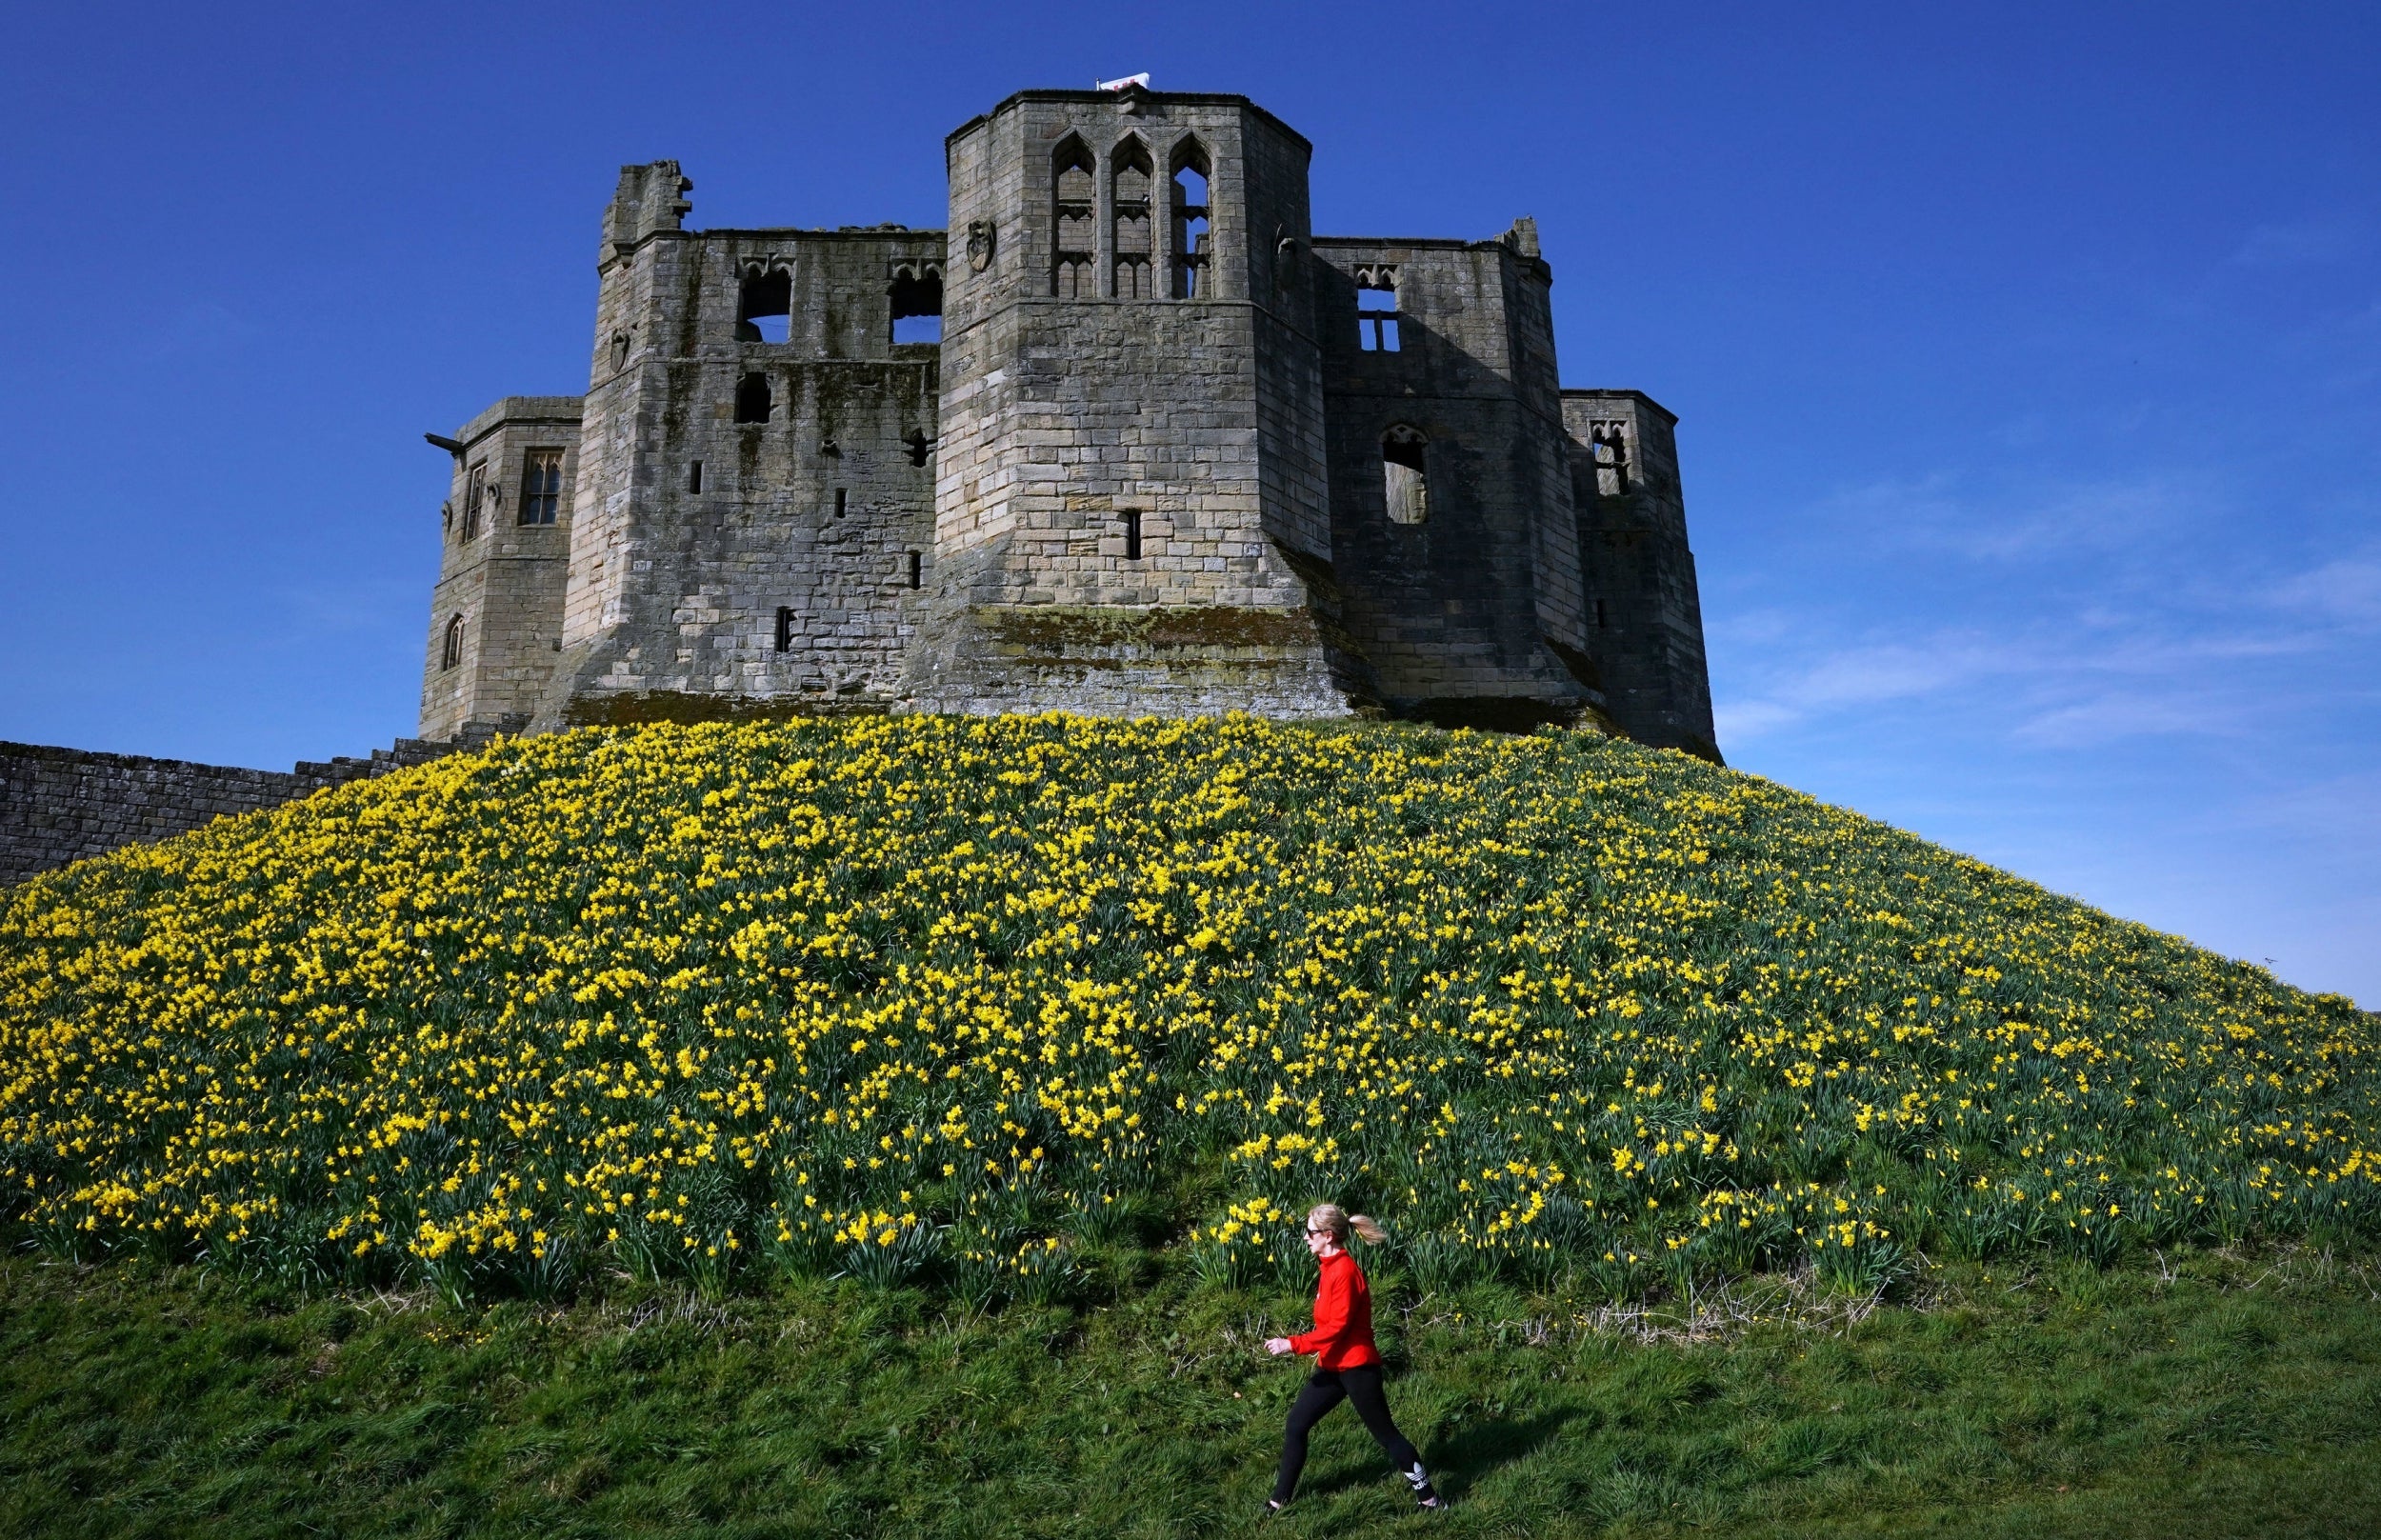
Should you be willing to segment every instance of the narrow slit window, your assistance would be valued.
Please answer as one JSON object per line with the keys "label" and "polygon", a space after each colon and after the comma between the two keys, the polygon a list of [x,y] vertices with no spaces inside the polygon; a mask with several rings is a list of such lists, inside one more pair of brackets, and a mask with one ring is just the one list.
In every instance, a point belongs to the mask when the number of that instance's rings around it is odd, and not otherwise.
{"label": "narrow slit window", "polygon": [[833,501],[833,516],[838,519],[845,517],[848,510],[848,489],[839,487],[834,489]]}
{"label": "narrow slit window", "polygon": [[702,493],[704,486],[704,463],[699,458],[690,462],[688,483],[689,493]]}
{"label": "narrow slit window", "polygon": [[1598,629],[1608,629],[1606,603],[1602,598],[1597,598],[1594,602],[1594,611],[1595,623]]}
{"label": "narrow slit window", "polygon": [[1151,195],[1154,164],[1148,150],[1136,140],[1129,140],[1116,150],[1111,189],[1111,250],[1114,266],[1112,292],[1117,299],[1150,299],[1155,297],[1150,267],[1153,249]]}
{"label": "narrow slit window", "polygon": [[1407,425],[1394,425],[1385,433],[1382,445],[1387,515],[1391,523],[1414,527],[1424,523],[1430,514],[1430,492],[1427,464],[1427,439],[1418,430]]}
{"label": "narrow slit window", "polygon": [[910,462],[913,467],[923,468],[929,464],[935,441],[919,430],[913,430],[905,441],[909,450]]}
{"label": "narrow slit window", "polygon": [[463,617],[459,614],[450,617],[446,630],[443,643],[441,671],[450,671],[458,667],[462,659],[464,625]]}
{"label": "narrow slit window", "polygon": [[739,424],[762,424],[770,421],[773,411],[773,398],[768,376],[757,371],[742,375],[737,389],[733,419]]}
{"label": "narrow slit window", "polygon": [[1211,217],[1211,166],[1203,152],[1192,145],[1178,155],[1171,178],[1172,297],[1182,299],[1209,297],[1212,232]]}
{"label": "narrow slit window", "polygon": [[1137,562],[1142,559],[1143,546],[1143,513],[1137,510],[1120,510],[1123,532],[1125,560]]}
{"label": "narrow slit window", "polygon": [[563,450],[557,449],[532,449],[526,451],[523,469],[522,494],[518,505],[517,523],[522,526],[551,525],[556,522],[562,489]]}
{"label": "narrow slit window", "polygon": [[1357,294],[1359,348],[1368,351],[1400,351],[1398,304],[1393,276],[1384,273],[1360,274]]}
{"label": "narrow slit window", "polygon": [[907,583],[910,590],[916,590],[922,587],[922,552],[914,550],[907,552]]}
{"label": "narrow slit window", "polygon": [[930,270],[921,273],[905,269],[893,281],[890,290],[891,341],[895,346],[940,344],[944,289],[941,273]]}
{"label": "narrow slit window", "polygon": [[781,268],[770,271],[748,274],[741,288],[736,333],[737,340],[750,343],[785,344],[790,338],[791,274]]}
{"label": "narrow slit window", "polygon": [[1079,139],[1070,139],[1060,147],[1053,157],[1053,295],[1064,298],[1094,298],[1097,291],[1094,270],[1096,235],[1094,162],[1090,150]]}
{"label": "narrow slit window", "polygon": [[775,611],[774,650],[781,653],[790,651],[794,635],[794,610],[790,607],[779,607]]}
{"label": "narrow slit window", "polygon": [[480,532],[483,508],[488,493],[486,465],[482,463],[469,469],[459,539],[461,543],[468,544],[477,538]]}

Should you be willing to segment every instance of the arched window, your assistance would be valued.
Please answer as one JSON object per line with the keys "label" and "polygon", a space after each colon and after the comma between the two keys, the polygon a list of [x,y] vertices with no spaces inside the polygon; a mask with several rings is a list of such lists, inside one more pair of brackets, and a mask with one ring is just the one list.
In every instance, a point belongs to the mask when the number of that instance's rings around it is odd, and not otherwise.
{"label": "arched window", "polygon": [[1597,497],[1625,495],[1629,490],[1630,464],[1625,424],[1619,421],[1599,420],[1591,424],[1590,455],[1593,468],[1593,492]]}
{"label": "arched window", "polygon": [[1093,157],[1082,141],[1071,136],[1056,150],[1053,161],[1053,294],[1059,297],[1096,298],[1095,259],[1095,189]]}
{"label": "arched window", "polygon": [[890,290],[891,321],[891,341],[894,345],[937,344],[941,341],[941,320],[944,293],[943,274],[939,267],[930,263],[904,263],[897,268]]}
{"label": "arched window", "polygon": [[773,410],[772,394],[768,377],[761,372],[750,372],[742,376],[737,389],[734,410],[734,421],[739,424],[760,424],[770,422]]}
{"label": "arched window", "polygon": [[1431,512],[1426,456],[1427,439],[1417,429],[1400,423],[1388,429],[1382,442],[1387,514],[1391,523],[1411,526],[1423,524]]}
{"label": "arched window", "polygon": [[1207,297],[1210,287],[1210,258],[1211,253],[1211,166],[1204,150],[1192,142],[1176,150],[1171,176],[1172,293],[1175,298]]}
{"label": "arched window", "polygon": [[736,335],[739,342],[782,344],[790,340],[790,273],[782,268],[768,270],[753,268],[746,271],[740,293]]}
{"label": "arched window", "polygon": [[462,659],[464,626],[464,619],[459,613],[450,617],[445,631],[442,652],[441,671],[449,671],[458,667]]}
{"label": "arched window", "polygon": [[1153,163],[1148,150],[1136,139],[1127,139],[1116,149],[1112,164],[1112,250],[1114,266],[1114,295],[1121,299],[1147,299],[1155,297],[1150,265],[1153,249],[1151,196]]}

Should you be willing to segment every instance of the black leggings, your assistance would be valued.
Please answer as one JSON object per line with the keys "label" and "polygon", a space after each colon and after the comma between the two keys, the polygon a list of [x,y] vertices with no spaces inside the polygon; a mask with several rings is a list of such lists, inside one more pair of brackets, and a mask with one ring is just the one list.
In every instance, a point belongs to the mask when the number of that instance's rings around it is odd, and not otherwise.
{"label": "black leggings", "polygon": [[1273,1500],[1286,1504],[1291,1497],[1306,1460],[1310,1430],[1344,1399],[1349,1400],[1400,1473],[1412,1482],[1422,1467],[1417,1450],[1395,1427],[1384,1396],[1380,1366],[1368,1365],[1333,1370],[1317,1369],[1302,1389],[1290,1412]]}

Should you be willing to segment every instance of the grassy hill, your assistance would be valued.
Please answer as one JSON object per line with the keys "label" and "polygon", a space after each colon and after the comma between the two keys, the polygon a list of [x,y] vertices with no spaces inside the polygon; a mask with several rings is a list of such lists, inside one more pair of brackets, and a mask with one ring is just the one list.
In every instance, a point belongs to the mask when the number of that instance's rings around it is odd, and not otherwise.
{"label": "grassy hill", "polygon": [[[596,1321],[625,1298],[717,1299],[751,1319],[821,1320],[826,1342],[893,1311],[892,1335],[1040,1332],[1054,1362],[1086,1315],[1163,1309],[1113,1368],[1141,1374],[1159,1332],[1231,1332],[1291,1309],[1310,1267],[1287,1216],[1327,1196],[1385,1218],[1394,1241],[1367,1265],[1400,1305],[1466,1300],[1517,1323],[1725,1299],[1800,1317],[1839,1299],[2011,1277],[2220,1249],[2360,1249],[2375,1229],[2381,1084],[2370,1017],[1759,779],[1581,733],[1506,738],[1398,727],[912,718],[576,733],[507,744],[43,877],[0,896],[0,1216],[30,1254],[155,1280],[154,1299],[211,1279],[317,1301],[441,1294],[451,1321]],[[69,1381],[125,1351],[80,1305],[23,1261],[9,1329],[50,1344]],[[1090,1439],[1039,1367],[1019,1382],[1052,1419],[1016,1448]],[[938,1526],[1045,1529],[1029,1494]],[[813,1471],[902,1466],[880,1446],[791,1455]],[[1261,1448],[1278,1412],[1242,1393],[1231,1425]],[[166,1408],[160,1367],[134,1355],[125,1393]],[[1412,1339],[1469,1353],[1460,1308]],[[1776,1457],[1813,1481],[1854,1455]],[[967,1399],[958,1359],[920,1382]],[[784,1533],[850,1529],[823,1510]]]}

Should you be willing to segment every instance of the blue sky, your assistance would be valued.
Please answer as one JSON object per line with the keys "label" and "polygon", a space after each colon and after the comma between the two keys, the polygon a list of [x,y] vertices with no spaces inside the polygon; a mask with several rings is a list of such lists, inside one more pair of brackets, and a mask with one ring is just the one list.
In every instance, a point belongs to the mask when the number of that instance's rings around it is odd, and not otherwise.
{"label": "blue sky", "polygon": [[419,434],[452,429],[495,396],[584,388],[599,213],[619,163],[673,155],[695,181],[693,224],[942,223],[941,135],[1012,90],[1150,70],[1161,88],[1246,91],[1312,138],[1315,223],[1324,232],[1491,235],[1534,213],[1550,258],[1566,383],[1643,388],[1678,413],[1724,748],[1734,764],[1897,824],[2127,915],[2381,1007],[2381,10],[2368,5],[1446,7],[590,5],[19,8],[0,67],[0,439],[10,473],[0,487],[0,737],[262,766],[367,750],[412,728],[446,462]]}

